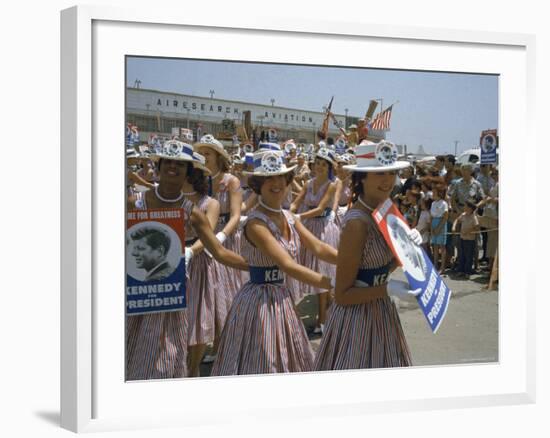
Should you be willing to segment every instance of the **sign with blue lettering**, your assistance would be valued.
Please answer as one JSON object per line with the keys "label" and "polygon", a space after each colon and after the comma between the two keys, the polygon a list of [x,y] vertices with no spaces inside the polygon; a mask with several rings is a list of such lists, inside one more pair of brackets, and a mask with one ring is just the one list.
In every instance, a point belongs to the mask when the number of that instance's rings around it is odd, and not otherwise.
{"label": "sign with blue lettering", "polygon": [[186,305],[186,280],[184,250],[185,250],[184,219],[183,209],[178,208],[162,209],[139,210],[128,212],[127,220],[126,289],[126,305],[127,315],[132,315],[176,311],[184,309]]}
{"label": "sign with blue lettering", "polygon": [[480,157],[480,164],[497,164],[497,155],[498,139],[497,130],[495,129],[493,130],[487,130],[482,132],[480,139],[481,156]]}
{"label": "sign with blue lettering", "polygon": [[410,239],[409,234],[410,230],[407,223],[393,202],[388,199],[373,212],[373,216],[381,232],[403,269],[411,290],[421,289],[421,293],[417,297],[417,301],[428,322],[433,333],[437,332],[446,314],[451,294],[450,290],[434,267],[424,250]]}

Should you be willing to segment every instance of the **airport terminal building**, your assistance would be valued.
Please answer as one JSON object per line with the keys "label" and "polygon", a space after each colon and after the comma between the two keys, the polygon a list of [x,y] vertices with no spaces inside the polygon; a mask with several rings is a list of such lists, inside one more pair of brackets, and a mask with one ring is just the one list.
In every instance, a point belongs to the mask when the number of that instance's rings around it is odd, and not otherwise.
{"label": "airport terminal building", "polygon": [[[314,143],[319,140],[315,134],[321,127],[325,116],[324,111],[315,111],[238,101],[189,95],[146,89],[127,87],[126,92],[126,121],[137,126],[140,132],[140,141],[147,142],[150,135],[155,134],[161,137],[171,137],[174,128],[186,128],[192,130],[195,142],[198,136],[209,133],[222,140],[228,141],[237,133],[239,142],[245,142],[245,131],[252,132],[259,138],[261,131],[276,129],[279,142],[292,138],[298,143]],[[336,122],[343,128],[357,122],[357,117],[335,114]],[[341,134],[338,128],[331,119],[329,126],[329,136],[336,138]],[[374,137],[384,138],[384,133],[372,132]]]}

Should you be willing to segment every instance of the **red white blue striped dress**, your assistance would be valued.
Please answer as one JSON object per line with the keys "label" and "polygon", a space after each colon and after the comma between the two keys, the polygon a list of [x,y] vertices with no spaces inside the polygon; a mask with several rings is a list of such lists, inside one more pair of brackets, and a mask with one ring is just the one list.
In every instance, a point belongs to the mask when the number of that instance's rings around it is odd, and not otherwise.
{"label": "red white blue striped dress", "polygon": [[[213,259],[213,268],[217,283],[222,287],[215,296],[215,303],[216,315],[220,314],[224,321],[233,299],[242,286],[248,279],[248,274],[243,271],[229,267]],[[229,185],[232,175],[226,173],[220,182],[218,193],[214,195],[214,199],[217,199],[220,204],[220,216],[215,229],[215,233],[222,231],[230,218],[230,196]],[[239,225],[232,234],[228,235],[222,246],[236,253],[240,252],[242,232],[242,228]]]}
{"label": "red white blue striped dress", "polygon": [[[344,306],[333,303],[329,309],[327,321],[315,362],[315,370],[336,370],[411,366],[411,359],[409,349],[401,325],[397,309],[389,297],[383,297],[364,304]],[[352,208],[345,214],[343,227],[352,220],[358,220],[367,228],[368,236],[361,260],[360,269],[373,269],[385,266],[393,260],[393,255],[371,215],[361,210]],[[339,249],[345,252],[345,247]],[[370,293],[365,288],[365,294]]]}
{"label": "red white blue striped dress", "polygon": [[[179,378],[188,376],[187,362],[188,332],[187,309],[179,311],[126,316],[126,380],[164,379],[169,378]],[[137,193],[136,209],[147,209],[144,193]],[[186,215],[190,215],[193,204],[185,200],[182,206]]]}
{"label": "red white blue striped dress", "polygon": [[349,180],[342,181],[343,186],[338,204],[339,205],[338,209],[336,213],[336,221],[338,226],[342,229],[343,220],[345,215],[348,210],[348,205],[351,198],[352,192],[351,188],[349,184]]}
{"label": "red white blue striped dress", "polygon": [[[187,296],[188,328],[188,342],[190,346],[213,342],[216,334],[221,333],[226,315],[225,306],[220,306],[221,311],[216,313],[215,309],[216,295],[219,291],[217,279],[214,274],[213,265],[214,260],[203,250],[192,258],[189,264],[189,274],[186,285]],[[185,217],[185,230],[186,246],[192,246],[197,236],[188,217]],[[205,213],[212,198],[205,195],[195,204],[199,210]]]}
{"label": "red white blue striped dress", "polygon": [[[213,365],[211,375],[236,375],[312,371],[314,356],[303,325],[296,312],[286,277],[282,284],[261,284],[248,282],[244,285],[235,298],[227,319],[219,344],[217,357]],[[254,209],[249,215],[247,221],[257,219],[265,223],[280,244],[295,259],[301,245],[294,227],[294,220],[289,212],[283,211],[290,228],[290,239],[286,242],[277,226],[266,215]],[[269,267],[276,265],[274,260],[262,253],[249,242],[243,233],[241,253],[250,266]]]}
{"label": "red white blue striped dress", "polygon": [[[325,216],[319,216],[310,218],[303,219],[302,223],[309,231],[321,241],[326,243],[335,248],[338,248],[340,230],[334,221]],[[307,249],[302,246],[299,259],[301,264],[316,272],[320,273],[334,279],[336,272],[336,266],[320,259]],[[329,180],[322,186],[319,189],[317,193],[313,193],[313,186],[315,178],[311,179],[313,180],[308,181],[306,194],[299,212],[305,212],[318,206],[329,187],[331,181]],[[304,285],[301,289],[302,299],[304,295],[315,294],[325,292],[325,290],[309,285]],[[327,208],[332,208],[332,200],[328,200]]]}

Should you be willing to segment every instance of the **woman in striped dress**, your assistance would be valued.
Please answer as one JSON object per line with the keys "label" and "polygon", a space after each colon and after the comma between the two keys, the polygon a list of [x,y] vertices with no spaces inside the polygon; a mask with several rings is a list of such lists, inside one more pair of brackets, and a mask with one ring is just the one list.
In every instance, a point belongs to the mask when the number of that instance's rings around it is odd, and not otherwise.
{"label": "woman in striped dress", "polygon": [[341,228],[344,216],[348,209],[348,206],[351,200],[351,173],[343,168],[344,165],[352,164],[353,158],[350,154],[346,153],[338,157],[336,171],[337,178],[336,183],[337,183],[335,196],[334,199],[333,211],[336,211],[336,223]]}
{"label": "woman in striped dress", "polygon": [[[315,362],[315,370],[331,370],[411,366],[411,357],[396,308],[388,294],[402,298],[415,296],[419,291],[410,291],[407,283],[387,279],[396,266],[393,254],[381,234],[371,214],[378,205],[388,199],[394,186],[397,170],[406,167],[410,163],[395,161],[398,152],[393,144],[384,141],[378,144],[359,145],[357,149],[358,164],[344,166],[353,172],[353,205],[345,215],[340,243],[336,277],[335,302],[330,309],[326,327]],[[421,241],[419,234],[413,230],[410,236],[415,242]]]}
{"label": "woman in striped dress", "polygon": [[[126,317],[126,380],[138,380],[185,377],[189,375],[188,366],[188,322],[186,309],[180,311],[152,313],[141,315],[130,315]],[[177,206],[183,207],[185,220],[198,232],[208,248],[217,259],[244,270],[247,266],[241,257],[224,249],[216,239],[212,232],[207,218],[188,200],[184,198],[182,187],[189,173],[195,167],[204,169],[200,162],[193,158],[191,146],[177,141],[166,142],[162,151],[154,156],[158,160],[159,176],[159,185],[155,188],[137,195],[137,200],[132,200],[128,205],[128,210],[145,210],[149,208],[173,208]]]}
{"label": "woman in striped dress", "polygon": [[250,266],[250,281],[244,285],[235,298],[222,333],[217,356],[212,369],[212,375],[232,375],[311,371],[313,366],[313,354],[304,327],[295,310],[291,291],[286,285],[285,274],[306,283],[326,289],[332,287],[330,278],[299,265],[295,260],[302,244],[326,261],[335,263],[337,255],[335,249],[317,239],[300,223],[294,221],[292,215],[281,208],[286,190],[292,179],[293,167],[287,168],[279,151],[267,151],[255,153],[255,168],[249,184],[259,196],[258,207],[251,211],[245,223],[242,244],[242,254]]}
{"label": "woman in striped dress", "polygon": [[[238,252],[240,251],[241,232],[239,226],[241,213],[242,193],[239,180],[228,172],[230,165],[230,157],[220,142],[210,135],[205,135],[193,146],[198,153],[205,157],[205,162],[211,174],[209,178],[209,194],[220,203],[220,214],[215,229],[217,238],[227,249]],[[214,342],[214,353],[217,348],[217,343],[233,298],[236,294],[246,279],[245,273],[231,268],[213,260],[212,267],[215,283],[219,286],[214,297],[214,310],[216,322],[216,328]],[[213,356],[206,356],[204,361],[209,362],[213,361]]]}
{"label": "woman in striped dress", "polygon": [[[336,188],[334,177],[335,154],[329,149],[321,148],[315,155],[315,177],[306,183],[289,210],[301,212],[296,216],[311,233],[320,240],[336,248],[338,247],[338,243],[340,231],[335,222],[335,214],[333,210],[333,205]],[[300,255],[301,264],[315,271],[334,279],[336,267],[321,260],[306,248],[302,248]],[[329,291],[308,284],[302,290],[303,295],[314,294],[319,294],[318,320],[314,333],[321,333],[324,326],[329,299]]]}

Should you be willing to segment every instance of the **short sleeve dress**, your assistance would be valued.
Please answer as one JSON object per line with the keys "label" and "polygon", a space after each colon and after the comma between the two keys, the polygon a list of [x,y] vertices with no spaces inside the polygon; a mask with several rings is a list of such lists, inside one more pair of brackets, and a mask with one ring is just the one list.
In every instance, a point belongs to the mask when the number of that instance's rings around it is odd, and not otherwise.
{"label": "short sleeve dress", "polygon": [[[311,233],[321,241],[326,243],[335,248],[338,248],[340,229],[329,215],[333,201],[329,201],[329,206],[320,216],[303,219],[302,223]],[[300,263],[304,266],[331,278],[335,278],[336,266],[321,260],[310,251],[303,246],[300,253]],[[317,207],[328,189],[331,182],[330,180],[320,187],[316,194],[312,191],[315,178],[307,182],[306,194],[300,212],[304,212]],[[302,290],[303,296],[325,292],[324,290],[308,285],[303,285]]]}
{"label": "short sleeve dress", "polygon": [[[217,320],[224,322],[234,297],[247,279],[247,275],[242,271],[227,266],[215,260],[212,260],[212,267],[217,284],[221,286],[215,296],[215,311]],[[219,184],[218,191],[213,197],[220,203],[220,216],[214,232],[217,233],[223,230],[230,218],[230,193],[229,186],[231,175],[226,173]],[[234,252],[239,253],[241,244],[242,229],[239,226],[232,234],[228,235],[222,246]]]}

